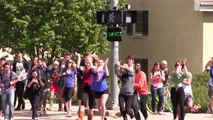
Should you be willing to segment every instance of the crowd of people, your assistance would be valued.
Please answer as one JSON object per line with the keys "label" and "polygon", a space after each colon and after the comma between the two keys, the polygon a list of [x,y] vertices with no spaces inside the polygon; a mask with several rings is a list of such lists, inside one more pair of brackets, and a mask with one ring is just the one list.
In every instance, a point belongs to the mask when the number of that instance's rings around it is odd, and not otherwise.
{"label": "crowd of people", "polygon": [[[201,107],[200,105],[193,106],[193,96],[191,84],[192,80],[192,74],[188,71],[186,63],[186,59],[180,60],[177,61],[174,66],[174,71],[170,74],[169,70],[167,66],[167,61],[163,60],[160,62],[155,62],[152,69],[149,73],[148,79],[150,80],[150,86],[145,73],[141,69],[142,65],[138,63],[134,63],[134,58],[130,54],[126,59],[126,63],[121,64],[120,61],[117,61],[115,66],[117,71],[116,74],[121,82],[121,86],[119,96],[119,104],[121,115],[124,120],[127,120],[127,114],[131,118],[135,117],[136,120],[141,120],[141,117],[139,113],[138,105],[140,105],[140,109],[143,116],[145,120],[148,120],[147,108],[146,106],[149,94],[151,94],[151,109],[153,115],[165,115],[164,111],[163,106],[166,87],[168,80],[171,85],[171,99],[173,110],[173,120],[185,120],[186,112],[194,112],[198,111]],[[156,94],[158,97],[157,110],[156,107]],[[210,92],[212,89],[210,85]],[[150,87],[150,91],[149,89],[148,85]]]}
{"label": "crowd of people", "polygon": [[[77,90],[77,96],[79,108],[78,113],[78,120],[83,120],[85,112],[85,107],[89,107],[88,116],[88,120],[92,120],[94,115],[93,110],[95,106],[98,108],[101,115],[101,120],[106,120],[106,104],[109,94],[109,90],[107,82],[109,76],[108,63],[108,59],[104,60],[100,59],[96,54],[89,53],[84,56],[78,53],[75,53],[76,61],[74,61],[69,53],[64,54],[64,56],[54,61],[51,65],[47,66],[45,60],[35,57],[31,63],[25,60],[22,53],[18,53],[15,60],[12,65],[7,62],[6,57],[1,57],[0,62],[0,84],[1,90],[0,113],[4,118],[6,120],[13,120],[13,110],[25,110],[25,103],[24,98],[29,99],[31,105],[32,115],[32,120],[39,119],[38,111],[42,111],[42,115],[46,115],[47,110],[53,110],[54,96],[57,93],[58,103],[58,111],[67,111],[67,117],[72,117],[71,111],[72,99],[75,91]],[[200,108],[194,108],[193,103],[193,95],[191,86],[192,78],[192,74],[187,70],[186,59],[178,60],[174,66],[174,71],[170,72],[167,66],[167,61],[163,60],[160,62],[155,62],[148,76],[141,70],[142,67],[140,63],[134,63],[134,57],[129,54],[126,58],[126,63],[122,63],[118,60],[116,60],[115,67],[115,72],[121,85],[118,98],[121,116],[125,120],[129,119],[127,115],[131,118],[135,117],[136,120],[142,120],[139,112],[140,110],[145,120],[149,119],[146,106],[149,94],[151,94],[151,109],[153,115],[164,115],[163,107],[165,88],[169,80],[171,86],[171,98],[173,109],[173,120],[185,120],[185,112],[191,112]],[[211,58],[204,68],[210,72],[209,93],[211,104],[211,109],[213,112],[213,58]],[[47,107],[48,91],[50,92],[49,103],[49,107]],[[158,102],[156,107],[156,96],[158,96]]]}
{"label": "crowd of people", "polygon": [[[38,110],[42,111],[42,115],[46,115],[46,110],[52,110],[54,99],[54,95],[57,94],[58,102],[59,106],[57,111],[63,111],[63,110],[67,112],[67,118],[72,116],[71,112],[72,98],[74,94],[76,87],[77,89],[77,95],[79,106],[79,120],[83,119],[84,113],[84,106],[89,105],[89,111],[88,120],[93,120],[93,109],[95,105],[99,108],[101,115],[101,120],[105,120],[106,107],[105,105],[109,95],[109,91],[107,83],[107,77],[109,76],[108,65],[108,59],[104,60],[99,59],[97,55],[93,54],[88,54],[83,56],[78,53],[74,53],[78,58],[76,62],[72,59],[71,59],[71,54],[67,53],[63,56],[64,57],[54,61],[49,67],[43,59],[35,57],[31,64],[23,58],[22,52],[16,55],[16,59],[12,65],[6,60],[6,57],[1,57],[0,62],[0,76],[1,80],[0,84],[1,90],[1,106],[0,111],[3,116],[5,120],[13,120],[13,110],[25,110],[25,103],[24,98],[29,99],[31,105],[32,115],[32,120],[38,119]],[[49,106],[47,108],[48,92],[50,91]],[[13,107],[18,106],[15,108]]]}

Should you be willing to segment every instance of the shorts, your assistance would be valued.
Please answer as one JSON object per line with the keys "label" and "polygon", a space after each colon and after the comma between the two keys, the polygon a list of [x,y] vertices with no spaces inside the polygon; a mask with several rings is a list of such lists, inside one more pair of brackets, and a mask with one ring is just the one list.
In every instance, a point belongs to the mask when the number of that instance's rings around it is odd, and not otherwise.
{"label": "shorts", "polygon": [[209,89],[208,94],[211,99],[213,96],[213,86],[209,86]]}
{"label": "shorts", "polygon": [[100,97],[104,94],[109,94],[109,89],[108,88],[105,90],[100,92],[94,91],[93,92],[95,100],[96,99],[102,98]]}
{"label": "shorts", "polygon": [[81,101],[83,93],[83,89],[81,85],[82,84],[77,84],[77,99],[80,99]]}
{"label": "shorts", "polygon": [[61,90],[57,85],[51,84],[50,87],[50,92],[54,92],[58,94],[62,93],[61,92]]}
{"label": "shorts", "polygon": [[74,92],[74,88],[72,87],[68,87],[64,88],[64,89],[62,97],[64,98],[66,102],[72,99],[70,98],[72,97]]}
{"label": "shorts", "polygon": [[191,95],[185,95],[185,107],[187,104],[187,102],[192,101],[193,101],[193,96]]}

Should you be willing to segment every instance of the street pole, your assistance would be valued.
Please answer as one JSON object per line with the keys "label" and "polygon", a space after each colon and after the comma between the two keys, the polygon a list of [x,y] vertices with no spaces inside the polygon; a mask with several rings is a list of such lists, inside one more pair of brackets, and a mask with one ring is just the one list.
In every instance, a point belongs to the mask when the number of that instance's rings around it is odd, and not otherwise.
{"label": "street pole", "polygon": [[[111,78],[110,83],[110,98],[112,102],[110,107],[112,108],[110,109],[117,109],[118,107],[118,92],[119,92],[117,76],[115,74],[115,67],[114,67],[116,59],[117,60],[119,60],[119,42],[117,41],[114,41],[110,42],[110,59],[111,57],[110,62],[110,74]],[[118,0],[110,0],[111,4],[111,9],[113,9],[113,7],[118,7]]]}

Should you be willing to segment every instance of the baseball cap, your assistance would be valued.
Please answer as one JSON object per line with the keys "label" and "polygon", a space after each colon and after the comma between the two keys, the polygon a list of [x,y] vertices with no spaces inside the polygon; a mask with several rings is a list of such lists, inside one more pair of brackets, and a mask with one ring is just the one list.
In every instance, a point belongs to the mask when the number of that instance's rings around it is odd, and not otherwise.
{"label": "baseball cap", "polygon": [[161,63],[162,64],[166,64],[167,66],[167,61],[166,60],[162,60]]}

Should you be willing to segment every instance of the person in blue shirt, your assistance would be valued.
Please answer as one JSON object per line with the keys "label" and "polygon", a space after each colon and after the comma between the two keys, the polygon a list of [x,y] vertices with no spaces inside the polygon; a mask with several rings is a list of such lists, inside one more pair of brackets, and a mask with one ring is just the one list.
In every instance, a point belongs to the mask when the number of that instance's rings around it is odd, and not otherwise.
{"label": "person in blue shirt", "polygon": [[213,56],[207,63],[205,66],[205,70],[208,71],[209,71],[210,75],[209,85],[209,89],[208,93],[210,98],[210,108],[212,115],[213,113]]}
{"label": "person in blue shirt", "polygon": [[62,73],[65,78],[65,86],[62,97],[63,97],[65,104],[67,112],[67,117],[71,117],[72,116],[71,113],[70,109],[72,101],[71,103],[71,99],[74,93],[75,83],[77,72],[75,63],[71,60],[68,60],[66,64],[65,63],[65,68]]}
{"label": "person in blue shirt", "polygon": [[95,66],[92,71],[93,75],[93,80],[91,88],[94,94],[94,97],[98,106],[99,110],[101,114],[101,120],[105,120],[106,119],[105,115],[106,111],[106,102],[108,98],[109,94],[109,91],[107,83],[107,78],[109,75],[109,71],[107,66],[108,64],[108,59],[106,59],[105,63],[103,60],[99,60],[96,68]]}

